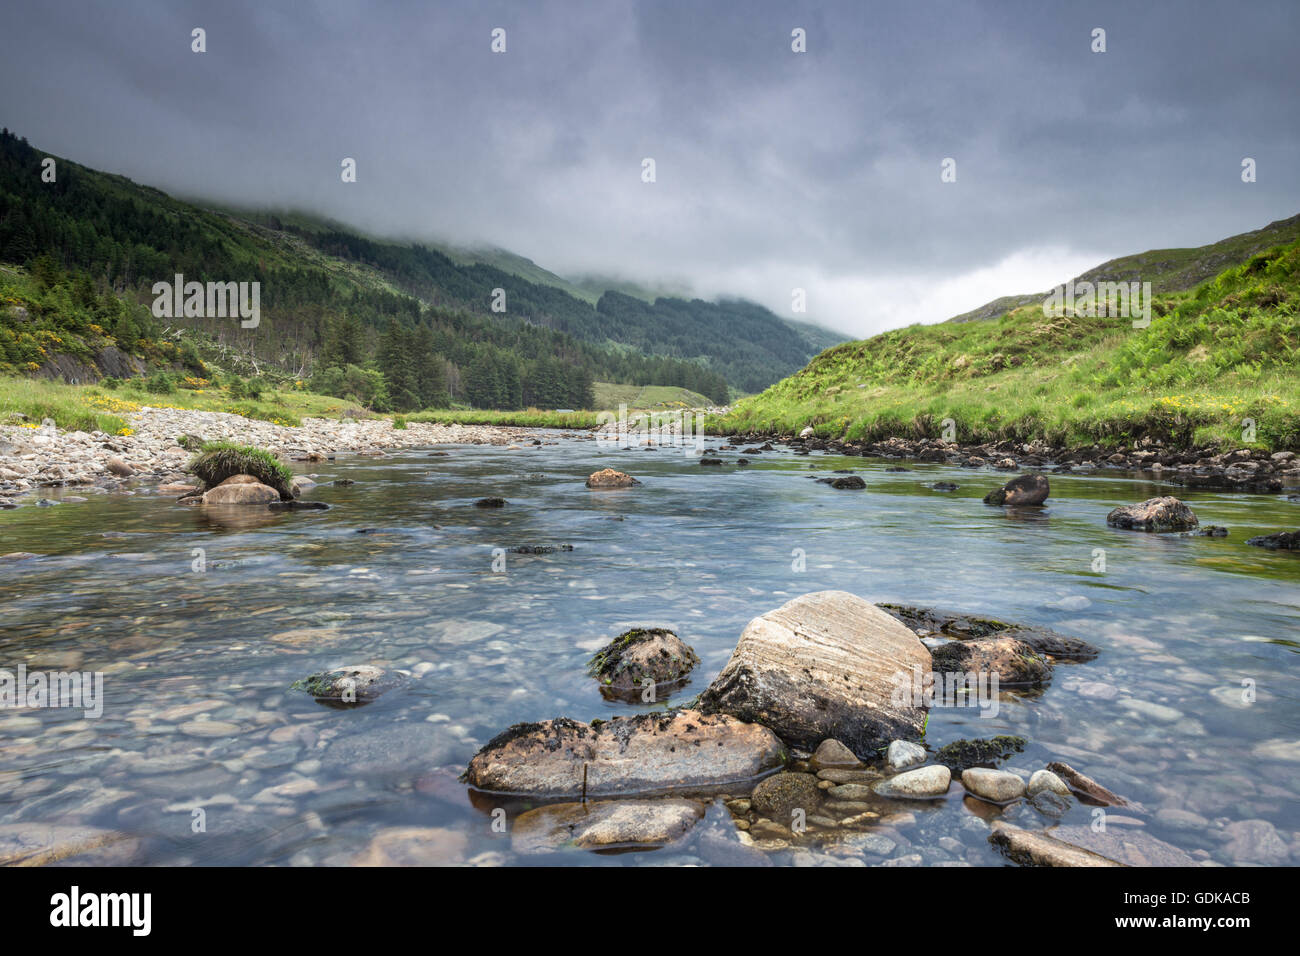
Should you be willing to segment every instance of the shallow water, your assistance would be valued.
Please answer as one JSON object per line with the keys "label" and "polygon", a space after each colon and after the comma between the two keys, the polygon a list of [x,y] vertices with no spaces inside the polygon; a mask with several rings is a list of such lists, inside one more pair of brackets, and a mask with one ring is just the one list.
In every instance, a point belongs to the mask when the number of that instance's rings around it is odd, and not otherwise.
{"label": "shallow water", "polygon": [[[0,552],[35,551],[41,558],[0,563],[0,668],[103,670],[105,706],[98,720],[68,708],[0,710],[0,824],[54,822],[96,825],[140,837],[146,863],[347,864],[383,826],[445,827],[468,834],[467,857],[526,865],[541,859],[518,856],[455,778],[480,745],[512,722],[563,715],[588,720],[638,709],[602,699],[584,664],[601,644],[633,624],[673,627],[703,660],[675,702],[696,696],[724,664],[747,620],[805,592],[841,588],[871,599],[966,611],[1047,626],[1098,644],[1103,653],[1089,664],[1062,664],[1042,696],[1003,700],[996,719],[970,709],[935,708],[926,735],[932,748],[962,737],[1022,734],[1030,744],[1006,765],[1031,771],[1060,758],[1145,807],[1145,831],[1201,858],[1230,865],[1251,855],[1221,833],[1231,821],[1268,820],[1298,856],[1300,740],[1300,555],[1246,547],[1247,536],[1300,526],[1300,505],[1269,497],[1190,492],[1116,473],[1053,476],[1050,506],[1016,514],[979,501],[1005,474],[927,464],[887,473],[885,461],[778,452],[752,456],[750,467],[703,468],[678,451],[600,451],[592,440],[552,437],[540,448],[458,446],[299,467],[357,483],[315,488],[305,496],[335,506],[328,512],[276,515],[250,527],[226,527],[145,488],[133,496],[69,490],[90,500],[0,513]],[[904,814],[879,828],[896,846],[884,856],[920,855],[924,863],[1006,864],[987,844],[987,808],[968,805],[956,784],[946,800],[893,805]],[[371,705],[347,710],[324,708],[288,685],[312,672],[358,662],[411,670],[419,675]],[[1106,528],[1107,510],[1161,493],[1184,497],[1205,524],[1227,525],[1227,539],[1157,536]],[[692,844],[639,854],[553,854],[544,861],[617,866],[696,862],[705,854]],[[645,485],[628,492],[589,492],[582,480],[601,466],[633,472]],[[867,491],[837,491],[810,479],[846,467],[866,478]],[[505,571],[493,570],[494,548],[566,543],[573,552],[505,556]],[[1160,808],[1193,811],[1209,823],[1159,820]],[[475,509],[472,501],[495,493],[509,499],[505,509]],[[1046,823],[1024,806],[1010,816],[1026,826]],[[775,863],[808,862],[799,850],[774,853]],[[1065,822],[1088,824],[1088,808],[1075,806]],[[951,494],[925,487],[939,479],[960,484]],[[193,832],[194,807],[205,810],[205,832]],[[1242,701],[1244,680],[1255,681],[1255,702]],[[730,825],[717,807],[707,825]]]}

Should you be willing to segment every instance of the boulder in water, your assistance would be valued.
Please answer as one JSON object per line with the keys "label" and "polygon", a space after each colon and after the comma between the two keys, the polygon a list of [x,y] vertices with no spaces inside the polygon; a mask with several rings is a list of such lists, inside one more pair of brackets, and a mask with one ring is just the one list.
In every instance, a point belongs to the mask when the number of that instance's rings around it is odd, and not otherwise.
{"label": "boulder in water", "polygon": [[640,485],[640,481],[625,473],[611,469],[605,468],[590,475],[586,482],[587,488],[600,489],[627,488]]}
{"label": "boulder in water", "polygon": [[771,728],[788,743],[811,749],[828,737],[838,739],[859,756],[872,755],[894,739],[920,738],[926,717],[923,703],[898,692],[909,685],[915,672],[928,673],[931,668],[930,652],[908,628],[868,601],[843,591],[825,591],[803,595],[749,622],[725,668],[700,698],[705,712],[730,714]]}
{"label": "boulder in water", "polygon": [[636,628],[622,634],[590,659],[587,672],[598,680],[602,694],[608,697],[634,699],[646,696],[646,691],[653,687],[649,700],[655,700],[660,692],[673,689],[687,682],[690,672],[700,661],[694,650],[670,630],[659,628]]}
{"label": "boulder in water", "polygon": [[1017,506],[1040,505],[1048,498],[1050,491],[1049,481],[1044,475],[1035,473],[1018,476],[1005,483],[1002,487],[991,492],[984,498],[985,504]]}
{"label": "boulder in water", "polygon": [[1138,504],[1114,508],[1107,516],[1107,524],[1112,527],[1153,532],[1180,531],[1190,530],[1198,526],[1199,520],[1190,507],[1176,497],[1163,496],[1149,499]]}

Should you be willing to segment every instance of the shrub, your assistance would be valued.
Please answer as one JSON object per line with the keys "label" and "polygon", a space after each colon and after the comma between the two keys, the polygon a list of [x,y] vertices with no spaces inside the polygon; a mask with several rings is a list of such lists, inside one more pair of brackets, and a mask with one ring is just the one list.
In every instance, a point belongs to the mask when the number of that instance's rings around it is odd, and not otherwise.
{"label": "shrub", "polygon": [[148,377],[144,384],[145,390],[152,394],[169,394],[175,391],[176,387],[175,383],[171,376],[164,372],[158,371]]}

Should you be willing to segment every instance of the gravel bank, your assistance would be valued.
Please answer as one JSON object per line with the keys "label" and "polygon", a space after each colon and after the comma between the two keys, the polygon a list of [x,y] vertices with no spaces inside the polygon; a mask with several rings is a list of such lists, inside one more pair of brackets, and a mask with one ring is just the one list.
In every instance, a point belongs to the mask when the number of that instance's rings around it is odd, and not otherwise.
{"label": "gravel bank", "polygon": [[355,420],[305,419],[300,427],[283,426],[226,413],[178,409],[145,407],[129,416],[130,435],[62,431],[50,426],[0,425],[0,507],[13,506],[16,498],[44,487],[92,485],[114,488],[135,480],[169,483],[191,480],[182,470],[192,454],[177,443],[180,436],[191,435],[204,440],[227,440],[269,450],[287,460],[325,457],[338,453],[382,454],[385,450],[446,444],[504,444],[533,441],[533,434],[525,429],[492,426],[409,423],[406,429],[394,429],[388,419]]}

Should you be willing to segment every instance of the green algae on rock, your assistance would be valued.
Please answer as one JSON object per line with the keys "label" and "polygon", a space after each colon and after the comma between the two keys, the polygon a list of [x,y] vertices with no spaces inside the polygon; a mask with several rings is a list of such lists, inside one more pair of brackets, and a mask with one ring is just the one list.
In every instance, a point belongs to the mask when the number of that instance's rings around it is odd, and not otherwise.
{"label": "green algae on rock", "polygon": [[588,663],[588,674],[599,681],[601,692],[607,697],[634,699],[648,695],[648,701],[654,701],[661,690],[678,687],[687,682],[690,672],[700,662],[696,652],[671,630],[660,628],[637,628],[625,632],[593,656]]}

